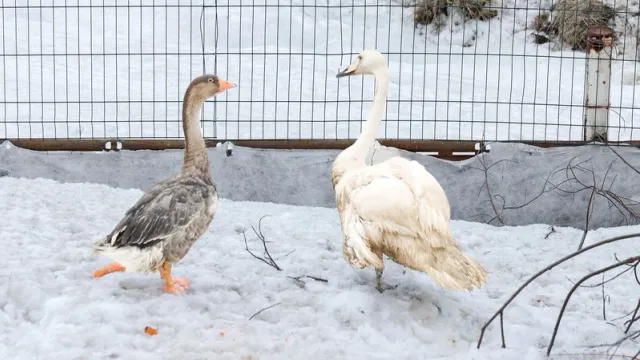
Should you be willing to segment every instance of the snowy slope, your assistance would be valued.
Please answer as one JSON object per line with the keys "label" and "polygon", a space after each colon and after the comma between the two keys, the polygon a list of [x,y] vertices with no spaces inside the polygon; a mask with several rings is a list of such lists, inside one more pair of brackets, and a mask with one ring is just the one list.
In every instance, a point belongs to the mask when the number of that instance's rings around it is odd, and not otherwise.
{"label": "snowy slope", "polygon": [[[532,284],[505,314],[507,349],[500,348],[498,327],[491,326],[481,351],[474,350],[480,327],[522,281],[542,267],[575,248],[581,234],[575,229],[559,228],[546,239],[548,225],[499,228],[454,220],[452,230],[465,250],[484,263],[491,277],[484,289],[471,293],[444,292],[423,274],[407,270],[389,261],[382,280],[400,287],[380,295],[374,288],[374,270],[353,270],[342,257],[339,224],[336,210],[260,203],[221,201],[219,213],[209,230],[174,271],[177,276],[187,276],[193,281],[189,292],[184,297],[162,293],[159,276],[121,273],[94,280],[91,272],[109,260],[90,256],[91,241],[109,231],[126,209],[142,195],[141,191],[117,189],[95,184],[64,184],[42,179],[29,180],[0,177],[0,235],[3,258],[0,276],[0,359],[111,359],[356,359],[541,359],[566,290],[587,272],[613,262],[613,253],[626,257],[638,248],[636,239],[612,245],[565,264]],[[594,352],[584,346],[616,341],[623,333],[601,319],[601,288],[583,288],[574,295],[562,323],[554,354]],[[631,311],[640,292],[631,275],[607,284],[607,319],[620,328],[622,320],[611,320]],[[264,214],[263,229],[271,253],[283,270],[278,271],[252,258],[244,249],[243,237],[236,230],[255,225]],[[587,244],[614,235],[639,231],[640,226],[593,231]],[[327,283],[306,279],[304,286],[286,276],[308,275],[328,279]],[[260,244],[249,229],[249,247],[259,254]],[[158,328],[158,335],[150,338],[143,331],[146,325]],[[618,350],[622,354],[633,354],[638,346],[629,344]],[[279,304],[250,319],[254,313],[273,304]],[[556,359],[582,359],[586,357],[560,356]],[[433,302],[443,309],[440,315]]]}
{"label": "snowy slope", "polygon": [[[287,3],[271,0],[206,1],[203,19],[207,72],[214,72],[241,85],[205,106],[204,135],[228,139],[267,138],[355,138],[366,115],[373,90],[373,79],[339,80],[333,75],[363,48],[374,47],[388,54],[391,69],[390,100],[380,136],[390,138],[521,140],[582,140],[585,53],[550,50],[550,46],[535,46],[527,26],[540,11],[551,6],[550,1],[508,0],[495,2],[504,8],[499,17],[488,22],[462,22],[454,17],[439,36],[414,27],[411,9],[389,0],[293,0]],[[54,6],[26,8],[27,1],[3,1],[0,73],[0,125],[1,137],[181,137],[180,111],[183,92],[190,80],[204,70],[199,27],[203,2],[191,1],[192,7],[176,7],[178,0],[166,1],[170,6],[151,7],[152,1],[79,1],[81,8],[71,1],[53,0]],[[634,76],[636,63],[616,61],[613,65],[612,107],[610,139],[638,139],[639,132],[632,133],[636,112],[628,108],[640,100],[640,92],[622,80]],[[635,55],[635,47],[624,51]]]}

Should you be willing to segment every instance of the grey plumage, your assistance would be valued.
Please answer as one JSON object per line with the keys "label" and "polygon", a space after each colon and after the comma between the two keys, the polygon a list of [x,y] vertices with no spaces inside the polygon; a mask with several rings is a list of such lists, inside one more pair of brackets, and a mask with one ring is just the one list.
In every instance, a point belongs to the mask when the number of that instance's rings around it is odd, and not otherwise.
{"label": "grey plumage", "polygon": [[200,130],[200,113],[203,103],[210,98],[237,85],[213,75],[203,75],[193,79],[185,92],[183,103],[183,126],[185,137],[185,151],[182,169],[178,175],[156,184],[150,189],[128,210],[120,221],[108,235],[96,241],[93,248],[95,254],[111,258],[114,262],[94,272],[94,277],[101,277],[109,273],[125,271],[146,272],[158,271],[166,283],[164,287],[165,291],[176,293],[184,292],[190,281],[183,278],[173,278],[171,274],[172,265],[179,261],[185,256],[192,246],[208,228],[215,214],[218,203],[218,194],[211,178],[210,167],[205,143]]}
{"label": "grey plumage", "polygon": [[215,205],[218,201],[218,196],[215,185],[206,177],[185,176],[181,174],[177,176],[158,183],[151,188],[126,212],[124,217],[114,228],[111,233],[96,243],[94,247],[96,253],[99,254],[129,247],[141,249],[158,246],[162,249],[162,259],[154,259],[137,271],[145,272],[156,271],[164,260],[174,264],[182,259],[196,241],[206,230],[210,224],[215,214]]}

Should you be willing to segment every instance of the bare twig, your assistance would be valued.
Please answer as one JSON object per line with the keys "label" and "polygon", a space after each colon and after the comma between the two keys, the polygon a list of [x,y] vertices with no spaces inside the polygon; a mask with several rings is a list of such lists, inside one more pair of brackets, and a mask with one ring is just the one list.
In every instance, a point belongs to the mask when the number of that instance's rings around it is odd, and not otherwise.
{"label": "bare twig", "polygon": [[[605,293],[605,284],[609,283],[632,270],[637,269],[637,264],[632,265],[624,264],[628,266],[627,268],[621,271],[607,279],[605,279],[605,273],[602,274],[602,281],[595,284],[587,285],[581,285],[578,287],[586,288],[590,288],[601,287],[602,300],[602,304],[603,320],[607,321],[606,314],[606,307],[607,301],[610,301],[610,296]],[[617,318],[610,320],[612,321],[616,321],[630,315],[633,311],[633,310],[628,313]],[[624,261],[620,259],[614,254],[615,261],[622,262]],[[577,283],[566,277],[568,281],[574,285]]]}
{"label": "bare twig", "polygon": [[[588,169],[584,166],[591,158],[574,164],[573,162],[577,156],[570,160],[565,169],[566,180],[561,184],[556,185],[557,190],[567,195],[574,196],[583,191],[590,191],[592,192],[587,211],[587,215],[590,219],[593,211],[595,195],[605,198],[611,208],[615,208],[625,219],[628,225],[632,219],[635,223],[640,217],[640,215],[632,207],[636,207],[640,205],[637,201],[617,195],[611,190],[616,180],[616,175],[612,178],[609,185],[606,184],[609,177],[609,173],[614,163],[610,163],[603,177],[602,182],[598,184],[593,169]],[[591,184],[586,183],[578,177],[578,172],[587,175],[591,178]],[[588,230],[589,219],[587,220],[581,243],[582,244]],[[566,188],[562,185],[572,184],[572,188]]]}
{"label": "bare twig", "polygon": [[549,238],[551,234],[555,233],[556,231],[553,225],[551,225],[549,230],[547,234],[546,234],[544,238],[545,240]]}
{"label": "bare twig", "polygon": [[607,300],[610,300],[610,298],[605,292],[605,286],[606,282],[604,279],[604,272],[602,275],[603,280],[601,285],[602,305],[602,310],[603,320],[605,321],[607,320],[606,315],[606,306]]}
{"label": "bare twig", "polygon": [[591,356],[597,356],[600,358],[609,357],[609,359],[615,358],[619,358],[624,359],[633,360],[633,357],[631,355],[617,354],[611,354],[592,352],[588,352],[584,353],[567,353],[557,354],[553,356],[571,356],[575,357],[580,356],[580,357]]}
{"label": "bare twig", "polygon": [[[538,193],[521,204],[517,205],[506,205],[506,200],[502,195],[494,194],[491,189],[491,185],[489,181],[489,170],[498,164],[511,160],[503,159],[495,162],[490,165],[487,165],[484,153],[480,154],[476,157],[482,168],[470,167],[470,168],[484,172],[484,180],[483,184],[480,188],[478,194],[479,195],[483,188],[486,189],[489,202],[495,215],[486,223],[490,224],[495,220],[499,221],[504,226],[503,216],[504,212],[510,210],[515,210],[523,208],[529,205],[544,195],[544,194],[553,190],[560,185],[553,185],[550,180],[559,171],[555,168],[546,178],[542,188]],[[547,185],[552,184],[550,188]],[[497,204],[499,200],[500,205]],[[481,214],[489,216],[488,214]]]}
{"label": "bare twig", "polygon": [[[588,288],[592,288],[599,287],[614,280],[619,277],[628,272],[634,269],[634,266],[632,265],[613,276],[608,279],[602,281],[595,284],[589,285],[581,285],[581,287]],[[617,258],[617,256],[613,256],[618,262],[622,261],[621,259]],[[575,282],[569,279],[570,282],[575,285]]]}
{"label": "bare twig", "polygon": [[561,320],[569,300],[574,292],[576,291],[580,284],[594,276],[601,274],[619,267],[623,265],[628,264],[636,263],[640,260],[640,256],[634,256],[624,260],[600,269],[585,276],[576,283],[571,289],[567,295],[559,313],[550,342],[548,346],[546,353],[548,357],[550,353],[556,338]]}
{"label": "bare twig", "polygon": [[[610,320],[611,321],[617,321],[630,315],[635,311],[633,310],[632,310],[628,312],[627,313],[615,318]],[[627,323],[626,321],[625,324]]]}
{"label": "bare twig", "polygon": [[261,227],[261,221],[268,215],[264,215],[266,216],[261,217],[258,223],[258,231],[252,225],[251,227],[257,237],[261,240],[263,247],[263,252],[265,257],[261,257],[256,255],[249,249],[246,234],[244,231],[242,233],[244,238],[245,246],[245,250],[256,259],[261,261],[279,271],[283,271],[277,264],[270,254],[266,244],[267,242],[262,232]]}
{"label": "bare twig", "polygon": [[[502,347],[505,347],[503,318],[505,309],[518,295],[527,286],[535,279],[559,264],[591,249],[611,242],[640,236],[640,234],[634,234],[608,239],[591,245],[585,248],[584,246],[594,212],[596,195],[606,199],[610,208],[615,208],[628,222],[632,219],[636,220],[640,219],[640,215],[635,210],[635,206],[640,205],[638,202],[618,195],[611,190],[617,177],[609,175],[614,162],[610,163],[600,182],[596,178],[595,171],[585,166],[591,159],[576,161],[577,156],[570,160],[564,169],[554,170],[549,174],[541,191],[533,198],[519,206],[505,206],[506,202],[502,196],[491,192],[489,181],[488,170],[497,163],[487,166],[485,159],[478,159],[483,169],[477,169],[485,171],[484,183],[481,188],[486,187],[495,216],[489,222],[496,220],[504,224],[503,212],[526,206],[547,192],[555,190],[572,197],[584,191],[589,191],[590,195],[585,216],[585,227],[576,252],[570,254],[548,266],[537,273],[520,286],[516,291],[490,319],[483,327],[478,342],[478,349],[481,345],[484,333],[489,325],[499,316],[502,341]],[[633,269],[636,280],[640,285],[640,279],[637,272],[637,264],[630,265],[627,259],[609,268],[582,279],[575,285],[568,297],[585,281],[592,276],[603,274],[603,280],[597,286],[602,286],[603,316],[606,322],[606,304],[608,297],[605,293],[604,285],[625,273]],[[605,272],[624,265],[630,266],[609,279],[604,279]],[[564,170],[564,178],[560,181],[551,182],[551,179]],[[552,226],[550,230],[545,236],[546,240],[555,230]],[[588,175],[588,180],[584,180],[584,175]],[[595,287],[593,285],[584,287]],[[559,319],[563,316],[561,312]]]}
{"label": "bare twig", "polygon": [[[582,249],[567,255],[544,268],[535,274],[522,284],[507,300],[491,317],[482,327],[477,346],[477,348],[480,348],[486,329],[499,315],[502,319],[503,313],[506,308],[518,295],[518,294],[532,282],[543,274],[564,262],[585,252],[603,245],[626,239],[637,237],[640,237],[640,233],[634,233],[632,234],[624,235],[611,238],[600,241],[583,248]],[[500,326],[501,330],[501,333],[504,333],[504,328],[502,320]],[[503,336],[502,343],[502,348],[507,347]]]}
{"label": "bare twig", "polygon": [[583,234],[578,247],[578,250],[582,249],[583,246],[587,236],[589,228],[590,220],[593,210],[593,201],[596,194],[596,188],[594,187],[591,194],[587,207],[587,209],[585,219],[585,227],[583,231]]}
{"label": "bare twig", "polygon": [[640,317],[640,316],[637,316],[638,312],[638,311],[640,308],[640,297],[634,310],[630,320],[626,321],[624,324],[628,325],[627,326],[624,332],[626,334],[627,334],[634,322],[638,320]]}
{"label": "bare twig", "polygon": [[305,288],[306,283],[302,279],[306,278],[314,280],[320,282],[328,283],[328,280],[323,278],[312,276],[306,275],[302,275],[294,277],[290,276],[286,276],[289,278],[295,281],[297,285],[301,288]]}
{"label": "bare twig", "polygon": [[294,249],[289,252],[285,254],[280,257],[276,258],[279,260],[286,257],[290,255],[294,252],[295,252],[296,249]]}
{"label": "bare twig", "polygon": [[[626,341],[630,339],[633,340],[639,336],[640,336],[640,331],[637,331],[626,335],[615,342],[610,344],[603,344],[594,346],[590,346],[593,348],[602,347],[606,347],[610,348],[606,351],[610,352],[613,348],[613,354],[609,357],[611,358],[615,355],[621,345]],[[632,359],[637,357],[636,353]]]}
{"label": "bare twig", "polygon": [[249,319],[250,320],[251,320],[255,317],[263,312],[280,304],[280,302],[278,302],[260,310],[252,315]]}
{"label": "bare twig", "polygon": [[326,279],[313,276],[306,275],[303,275],[295,277],[288,276],[286,276],[294,280],[300,280],[304,278],[307,278],[320,282],[328,283],[328,280]]}
{"label": "bare twig", "polygon": [[[487,166],[484,154],[478,154],[477,158],[481,165],[484,175],[484,183],[483,185],[487,192],[488,199],[492,207],[495,214],[495,217],[491,219],[488,223],[490,223],[496,219],[502,224],[504,224],[501,216],[503,211],[499,211],[494,201],[494,197],[492,194],[491,188],[489,182],[489,169],[498,164],[506,160],[505,159],[497,161],[489,166]],[[482,187],[478,190],[481,191]]]}
{"label": "bare twig", "polygon": [[[640,207],[640,203],[636,201],[616,194],[612,189],[617,177],[609,175],[615,161],[610,163],[601,181],[597,180],[593,169],[587,168],[586,164],[590,162],[593,157],[577,161],[578,156],[571,158],[566,166],[552,170],[546,178],[542,187],[535,195],[529,198],[525,195],[525,201],[518,205],[508,205],[503,195],[496,194],[490,183],[489,171],[495,166],[509,160],[503,159],[489,165],[483,153],[477,156],[480,167],[470,167],[484,173],[483,183],[480,188],[478,195],[486,188],[487,200],[490,204],[493,215],[484,213],[478,215],[488,217],[485,221],[490,224],[497,220],[500,224],[505,225],[504,213],[508,211],[521,209],[529,205],[541,197],[546,193],[558,191],[562,194],[573,197],[584,191],[589,191],[590,195],[585,217],[585,228],[580,242],[579,249],[583,246],[592,220],[597,196],[605,198],[610,208],[615,208],[623,217],[621,224],[625,222],[628,224],[640,220],[640,214],[635,209]],[[556,181],[551,181],[563,172],[564,179]],[[591,179],[585,182],[579,175],[586,175]]]}
{"label": "bare twig", "polygon": [[630,168],[638,174],[640,174],[640,170],[637,169],[633,166],[616,151],[614,150],[612,146],[608,145],[606,146],[624,163]]}

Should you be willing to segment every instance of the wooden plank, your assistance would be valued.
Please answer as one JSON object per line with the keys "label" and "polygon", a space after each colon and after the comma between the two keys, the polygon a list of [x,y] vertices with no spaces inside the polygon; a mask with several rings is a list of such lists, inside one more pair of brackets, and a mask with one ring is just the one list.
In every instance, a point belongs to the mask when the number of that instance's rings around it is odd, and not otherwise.
{"label": "wooden plank", "polygon": [[[123,150],[151,150],[184,149],[184,139],[177,138],[169,139],[151,139],[137,138],[115,139],[105,138],[103,139],[2,139],[1,141],[7,140],[22,148],[39,151],[105,151],[105,143],[111,143],[111,150],[117,149],[116,142],[120,141]],[[456,152],[474,152],[477,141],[435,140],[404,140],[384,139],[379,141],[382,145],[414,152],[431,152],[438,153],[441,158],[459,159],[472,157],[474,155],[462,154],[455,155]],[[355,140],[339,140],[304,139],[300,140],[230,140],[234,145],[244,147],[270,149],[332,149],[341,150],[351,145]],[[522,143],[545,148],[563,146],[576,146],[585,145],[584,141],[539,142],[535,141],[510,141],[514,143]],[[206,147],[214,147],[219,143],[223,143],[227,140],[213,139],[205,139]],[[640,141],[629,141],[625,142],[608,142],[612,145],[627,145],[640,146]]]}
{"label": "wooden plank", "polygon": [[[111,143],[111,149],[116,149],[116,142],[120,141],[123,150],[151,150],[184,149],[184,139],[142,139],[138,138],[114,139],[103,138],[105,139],[6,139],[19,147],[39,151],[100,151],[105,150],[105,143]],[[235,146],[270,149],[332,149],[341,150],[353,144],[354,140],[328,140],[303,139],[299,140],[230,140]],[[442,141],[420,140],[378,140],[383,145],[398,148],[403,150],[424,152],[431,151],[435,152],[444,151],[473,151],[475,142],[471,141]],[[227,140],[205,139],[206,147],[213,147]]]}

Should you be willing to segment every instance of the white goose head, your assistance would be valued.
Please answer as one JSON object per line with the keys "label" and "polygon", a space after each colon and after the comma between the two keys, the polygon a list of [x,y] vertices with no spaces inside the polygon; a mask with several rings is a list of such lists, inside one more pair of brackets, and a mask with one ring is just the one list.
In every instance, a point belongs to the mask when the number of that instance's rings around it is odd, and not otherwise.
{"label": "white goose head", "polygon": [[337,78],[359,74],[365,75],[363,74],[375,75],[376,72],[383,70],[388,69],[388,61],[378,50],[372,49],[361,51],[350,65],[344,70],[340,72],[336,75]]}

